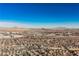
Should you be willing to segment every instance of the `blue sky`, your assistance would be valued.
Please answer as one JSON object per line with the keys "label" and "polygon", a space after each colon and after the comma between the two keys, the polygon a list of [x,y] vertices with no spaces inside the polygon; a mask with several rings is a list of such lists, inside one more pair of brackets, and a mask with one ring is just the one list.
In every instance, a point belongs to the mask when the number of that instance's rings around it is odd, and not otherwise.
{"label": "blue sky", "polygon": [[[33,4],[30,3],[26,4],[28,3],[23,4],[25,3],[18,3],[17,4],[15,3],[16,4],[12,3],[7,4],[9,3],[5,4],[1,3],[0,6],[0,21],[1,25],[4,25],[5,22],[7,27],[8,26],[10,25],[7,25],[7,23],[12,23],[12,26],[16,23],[18,27],[18,24],[28,25],[29,26],[30,25],[32,27],[56,27],[54,26],[59,27],[65,26],[68,27],[66,26],[74,27],[78,27],[79,23],[79,4],[54,4],[56,3],[52,4],[35,4],[31,3]],[[16,26],[15,24],[14,26]]]}

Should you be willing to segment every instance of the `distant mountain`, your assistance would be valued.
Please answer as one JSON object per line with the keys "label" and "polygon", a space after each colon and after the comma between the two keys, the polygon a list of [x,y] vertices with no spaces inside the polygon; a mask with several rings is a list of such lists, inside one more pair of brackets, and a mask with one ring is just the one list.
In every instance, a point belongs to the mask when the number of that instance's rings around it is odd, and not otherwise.
{"label": "distant mountain", "polygon": [[55,29],[69,29],[65,27],[54,27],[56,28],[52,28]]}

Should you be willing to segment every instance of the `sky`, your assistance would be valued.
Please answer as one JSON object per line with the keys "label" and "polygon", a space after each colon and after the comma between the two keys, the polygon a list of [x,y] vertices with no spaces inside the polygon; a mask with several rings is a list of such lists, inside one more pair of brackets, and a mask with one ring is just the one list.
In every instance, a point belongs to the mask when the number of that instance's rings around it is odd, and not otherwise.
{"label": "sky", "polygon": [[67,3],[63,4],[59,3],[61,4],[50,3],[52,4],[46,3],[40,3],[42,4],[38,3],[35,4],[31,3],[0,3],[0,28],[1,26],[4,27],[8,27],[17,26],[21,27],[19,26],[23,27],[21,26],[28,27],[37,27],[35,28],[40,27],[45,27],[49,28],[58,27],[74,27],[72,28],[78,27],[79,29],[79,4],[65,4]]}

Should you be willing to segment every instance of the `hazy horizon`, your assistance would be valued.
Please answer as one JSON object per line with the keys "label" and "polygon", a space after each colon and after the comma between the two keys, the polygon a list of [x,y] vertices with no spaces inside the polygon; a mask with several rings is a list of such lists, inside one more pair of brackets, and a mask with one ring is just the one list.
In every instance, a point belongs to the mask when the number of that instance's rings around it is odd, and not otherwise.
{"label": "hazy horizon", "polygon": [[[0,22],[0,28],[16,28],[14,27],[21,28],[62,28],[60,29],[65,28],[79,28],[77,24],[76,25],[75,27],[73,24],[70,24],[74,26],[74,27],[71,26],[67,24],[65,25],[59,24],[61,25],[52,24],[48,24],[47,26],[44,24],[41,26],[40,27],[38,23],[38,25],[32,24],[27,24],[29,23],[25,24],[13,22]],[[7,26],[6,27],[6,25],[7,25]],[[51,27],[51,25],[52,25],[52,26]]]}

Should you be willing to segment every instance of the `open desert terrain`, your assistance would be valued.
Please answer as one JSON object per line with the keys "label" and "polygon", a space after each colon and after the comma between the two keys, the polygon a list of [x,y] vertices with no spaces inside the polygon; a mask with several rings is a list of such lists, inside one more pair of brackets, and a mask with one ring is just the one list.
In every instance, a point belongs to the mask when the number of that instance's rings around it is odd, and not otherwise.
{"label": "open desert terrain", "polygon": [[1,28],[0,31],[0,55],[3,56],[70,56],[75,55],[73,56],[78,55],[79,55],[79,29],[52,29],[38,28],[34,29],[30,28],[31,29],[17,28]]}

